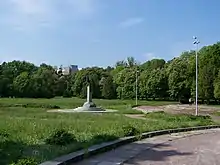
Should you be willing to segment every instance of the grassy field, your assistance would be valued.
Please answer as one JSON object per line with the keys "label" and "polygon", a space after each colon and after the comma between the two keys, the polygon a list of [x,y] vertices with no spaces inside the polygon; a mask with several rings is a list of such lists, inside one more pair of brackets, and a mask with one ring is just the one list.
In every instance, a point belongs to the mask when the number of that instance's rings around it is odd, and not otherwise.
{"label": "grassy field", "polygon": [[[82,104],[86,101],[85,99],[73,98],[64,98],[44,99],[12,99],[2,98],[4,99],[0,99],[0,107],[18,107],[23,105],[27,105],[27,107],[36,108],[52,108],[56,106],[58,106],[61,108],[74,108],[84,105]],[[131,106],[135,104],[135,100],[107,100],[97,99],[93,99],[94,102],[99,106],[110,109],[114,109],[121,110],[120,112],[129,114],[130,113],[141,113],[136,111],[131,110]],[[161,101],[138,101],[138,104],[143,105],[148,105],[152,106],[157,105],[163,105],[174,104],[177,102]]]}
{"label": "grassy field", "polygon": [[[34,157],[38,163],[47,160],[52,159],[63,154],[66,154],[80,149],[87,148],[92,145],[106,141],[112,140],[129,135],[134,129],[140,132],[144,132],[163,129],[212,124],[213,124],[210,118],[181,115],[172,115],[160,112],[145,115],[146,120],[128,118],[123,114],[135,114],[140,112],[131,109],[132,105],[134,105],[135,101],[108,100],[93,100],[96,104],[106,108],[120,110],[116,113],[106,114],[89,114],[85,113],[69,114],[47,113],[47,109],[60,108],[72,108],[80,106],[83,104],[84,100],[75,98],[67,98],[63,99],[59,98],[53,99],[0,99],[0,164],[2,165],[11,163],[23,158]],[[75,136],[74,139],[70,144],[62,146],[48,144],[46,140],[58,130],[62,130],[63,129]],[[144,105],[160,105],[171,104],[170,102],[140,101],[139,104]]]}

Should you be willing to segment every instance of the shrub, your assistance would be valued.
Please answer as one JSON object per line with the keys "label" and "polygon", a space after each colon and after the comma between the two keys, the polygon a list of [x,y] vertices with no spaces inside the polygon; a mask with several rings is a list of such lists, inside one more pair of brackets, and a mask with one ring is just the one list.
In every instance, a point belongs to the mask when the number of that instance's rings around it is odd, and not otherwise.
{"label": "shrub", "polygon": [[45,142],[47,143],[45,144],[56,145],[61,145],[61,146],[69,144],[75,141],[76,141],[74,135],[70,133],[63,129],[59,129],[61,130],[57,130],[50,135],[49,138],[47,138]]}
{"label": "shrub", "polygon": [[92,140],[94,144],[96,144],[104,142],[112,141],[118,139],[118,137],[113,135],[103,134],[99,135],[94,136]]}
{"label": "shrub", "polygon": [[139,105],[134,104],[136,105],[131,105],[131,108],[133,108],[141,106],[142,105],[137,104]]}
{"label": "shrub", "polygon": [[31,103],[23,104],[12,104],[4,103],[0,103],[0,107],[15,107],[30,108],[39,108],[54,109],[60,109],[60,107],[56,105],[46,104]]}
{"label": "shrub", "polygon": [[1,137],[8,138],[9,136],[9,135],[5,130],[1,130],[0,133],[0,139]]}
{"label": "shrub", "polygon": [[69,98],[72,97],[72,92],[69,90],[65,90],[63,93],[63,97],[65,98]]}
{"label": "shrub", "polygon": [[28,104],[23,104],[22,107],[29,108],[39,108],[54,109],[60,109],[60,107],[56,105],[46,104],[40,104],[30,103],[26,103]]}
{"label": "shrub", "polygon": [[132,126],[124,126],[123,128],[124,136],[135,136],[140,134],[140,131],[136,128]]}
{"label": "shrub", "polygon": [[13,163],[10,165],[38,165],[37,161],[33,158],[23,158],[25,159],[21,159],[16,162],[17,163]]}

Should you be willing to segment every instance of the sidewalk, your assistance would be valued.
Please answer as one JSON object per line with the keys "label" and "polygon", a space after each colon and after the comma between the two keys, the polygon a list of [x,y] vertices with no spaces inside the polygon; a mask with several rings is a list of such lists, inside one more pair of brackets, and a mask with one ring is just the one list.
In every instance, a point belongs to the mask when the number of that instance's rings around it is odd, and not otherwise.
{"label": "sidewalk", "polygon": [[[132,143],[118,148],[114,150],[95,156],[83,161],[72,165],[118,165],[122,164],[127,165],[146,165],[155,164],[153,165],[159,164],[163,165],[168,164],[172,164],[176,161],[182,164],[179,160],[183,161],[190,157],[191,158],[194,156],[198,157],[198,151],[196,154],[195,148],[195,144],[198,146],[207,145],[207,148],[212,148],[220,143],[220,129],[213,129],[209,130],[194,131],[183,133],[178,133],[167,135],[160,136],[142,140],[137,142]],[[215,163],[214,157],[209,155],[209,158],[203,158],[209,161]],[[218,152],[212,153],[217,157]],[[220,147],[216,149],[220,152]],[[210,142],[205,144],[205,141]],[[176,160],[170,160],[174,158]],[[187,165],[186,161],[184,165]],[[213,160],[211,161],[210,156]],[[195,163],[191,162],[191,164]]]}

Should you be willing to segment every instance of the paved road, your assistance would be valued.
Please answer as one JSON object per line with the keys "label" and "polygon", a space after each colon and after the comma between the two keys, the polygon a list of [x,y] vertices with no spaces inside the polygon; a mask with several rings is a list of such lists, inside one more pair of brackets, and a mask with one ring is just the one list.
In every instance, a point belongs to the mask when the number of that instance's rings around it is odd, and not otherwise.
{"label": "paved road", "polygon": [[96,156],[82,162],[80,162],[76,165],[118,165],[122,164],[127,165],[220,165],[220,129],[212,129],[214,130],[197,131],[185,133],[181,133],[161,136],[143,140],[141,141],[132,143],[121,147],[115,150]]}

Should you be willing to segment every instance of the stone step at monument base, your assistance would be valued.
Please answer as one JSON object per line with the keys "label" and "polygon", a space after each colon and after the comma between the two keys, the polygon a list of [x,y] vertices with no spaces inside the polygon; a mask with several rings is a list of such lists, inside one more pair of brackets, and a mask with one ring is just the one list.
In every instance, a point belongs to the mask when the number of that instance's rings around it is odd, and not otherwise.
{"label": "stone step at monument base", "polygon": [[92,102],[88,102],[88,101],[84,103],[83,106],[83,107],[88,108],[96,108],[96,104]]}
{"label": "stone step at monument base", "polygon": [[62,109],[50,110],[46,111],[48,112],[52,113],[50,112],[66,113],[111,113],[119,111],[117,110],[107,109],[103,111],[103,108],[101,112],[101,108],[97,110],[98,109],[94,110],[96,109],[90,110],[83,110],[79,109],[82,107],[77,107],[79,108],[71,109]]}
{"label": "stone step at monument base", "polygon": [[100,108],[102,107],[92,107],[91,105],[91,108],[88,104],[87,106],[78,107],[73,110],[76,111],[105,111],[107,110]]}

